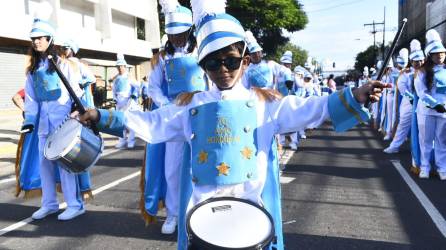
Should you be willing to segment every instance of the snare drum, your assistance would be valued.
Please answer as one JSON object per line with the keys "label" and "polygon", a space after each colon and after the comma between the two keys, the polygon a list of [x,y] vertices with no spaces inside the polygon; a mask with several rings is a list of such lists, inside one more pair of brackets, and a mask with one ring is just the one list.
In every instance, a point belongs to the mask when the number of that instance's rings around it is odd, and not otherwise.
{"label": "snare drum", "polygon": [[103,139],[99,136],[94,134],[92,130],[83,126],[80,122],[75,119],[68,119],[57,129],[49,136],[46,142],[44,150],[44,155],[48,160],[57,161],[62,168],[72,173],[78,173],[86,171],[87,169],[95,164],[99,158],[103,150]]}
{"label": "snare drum", "polygon": [[268,246],[272,241],[275,234],[273,221],[271,215],[262,207],[250,201],[231,197],[220,197],[210,199],[198,204],[189,211],[187,218],[187,230],[189,242],[189,250],[224,249],[262,249]]}

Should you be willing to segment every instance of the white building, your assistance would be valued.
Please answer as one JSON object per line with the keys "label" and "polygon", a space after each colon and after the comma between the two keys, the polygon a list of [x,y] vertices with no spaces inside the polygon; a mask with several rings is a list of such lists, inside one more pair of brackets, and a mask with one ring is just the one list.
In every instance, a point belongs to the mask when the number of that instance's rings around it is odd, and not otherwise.
{"label": "white building", "polygon": [[[160,48],[160,33],[156,0],[47,0],[53,7],[53,13],[50,20],[57,30],[56,44],[61,44],[64,38],[71,38],[77,42],[81,48],[78,57],[116,61],[116,53],[123,53],[128,63],[136,66],[133,73],[138,80],[148,72],[148,62],[152,56],[152,51]],[[29,34],[33,19],[33,15],[39,0],[1,0],[0,17],[0,81],[1,85],[0,98],[0,109],[7,109],[12,108],[11,98],[18,90],[24,86],[26,54],[30,44]],[[104,78],[109,78],[114,75],[115,69],[111,68],[108,73],[99,68],[93,68],[94,72]]]}

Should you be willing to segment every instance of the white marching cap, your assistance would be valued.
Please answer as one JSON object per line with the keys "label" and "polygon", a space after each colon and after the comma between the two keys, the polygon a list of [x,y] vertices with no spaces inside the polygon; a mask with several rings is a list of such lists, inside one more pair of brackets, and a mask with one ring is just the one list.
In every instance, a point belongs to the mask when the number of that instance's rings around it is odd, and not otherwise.
{"label": "white marching cap", "polygon": [[403,68],[407,66],[409,59],[409,52],[407,48],[402,48],[399,52],[399,54],[397,58],[397,64]]}
{"label": "white marching cap", "polygon": [[122,66],[120,65],[126,66],[127,64],[124,58],[124,54],[120,53],[118,53],[117,56],[116,66]]}
{"label": "white marching cap", "polygon": [[53,11],[53,8],[49,2],[46,1],[39,3],[36,8],[36,10],[34,14],[34,18],[32,26],[32,29],[30,33],[30,38],[45,36],[47,36],[54,37],[55,33],[55,30],[53,26],[49,21],[50,18]]}
{"label": "white marching cap", "polygon": [[425,48],[425,54],[428,55],[432,53],[435,53],[446,52],[446,50],[442,43],[442,41],[439,34],[436,30],[432,29],[430,29],[426,34],[426,42],[427,44]]}
{"label": "white marching cap", "polygon": [[421,44],[417,39],[413,39],[410,44],[410,48],[411,52],[409,56],[410,60],[417,61],[426,59],[425,58],[425,56],[423,50],[422,52]]}
{"label": "white marching cap", "polygon": [[281,58],[280,57],[280,62],[283,63],[287,63],[291,64],[292,62],[292,56],[293,56],[291,51],[285,51]]}
{"label": "white marching cap", "polygon": [[188,31],[192,26],[192,14],[191,10],[183,6],[181,6],[177,0],[159,0],[159,3],[162,7],[162,11],[165,17],[165,32],[172,35],[182,33]]}
{"label": "white marching cap", "polygon": [[199,62],[204,58],[211,53],[238,42],[245,42],[246,35],[243,27],[237,19],[230,15],[225,13],[226,4],[226,0],[191,0],[193,15],[193,20],[196,27],[196,32],[198,52],[198,60]]}
{"label": "white marching cap", "polygon": [[245,40],[246,40],[249,52],[250,53],[254,53],[263,50],[261,46],[258,44],[257,40],[254,36],[252,32],[249,30],[248,29],[245,33],[246,35]]}

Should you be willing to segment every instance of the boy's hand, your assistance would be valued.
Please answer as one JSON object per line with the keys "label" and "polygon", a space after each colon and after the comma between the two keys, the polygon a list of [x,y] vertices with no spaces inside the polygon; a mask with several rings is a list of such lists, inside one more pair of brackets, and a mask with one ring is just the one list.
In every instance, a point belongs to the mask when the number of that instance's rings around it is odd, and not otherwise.
{"label": "boy's hand", "polygon": [[383,89],[386,88],[390,88],[391,86],[390,84],[379,82],[381,81],[370,81],[366,84],[365,84],[358,88],[353,90],[353,94],[355,98],[358,102],[363,104],[367,102],[378,102],[381,97]]}

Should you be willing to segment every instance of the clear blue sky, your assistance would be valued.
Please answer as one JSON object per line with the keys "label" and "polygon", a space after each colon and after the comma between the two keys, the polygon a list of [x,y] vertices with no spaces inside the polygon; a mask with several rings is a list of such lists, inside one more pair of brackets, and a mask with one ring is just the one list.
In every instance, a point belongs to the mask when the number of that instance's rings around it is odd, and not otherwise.
{"label": "clear blue sky", "polygon": [[[354,66],[356,54],[364,50],[369,46],[373,44],[373,36],[370,32],[373,28],[370,26],[364,27],[365,23],[382,22],[384,14],[384,5],[386,8],[386,30],[395,29],[394,31],[386,32],[386,43],[393,39],[398,25],[398,0],[393,0],[299,0],[307,14],[309,21],[305,29],[291,34],[290,41],[308,51],[310,56],[320,61],[332,61],[336,62],[336,68],[342,69]],[[376,41],[382,43],[382,32],[376,34]],[[382,25],[376,27],[382,30]]]}

